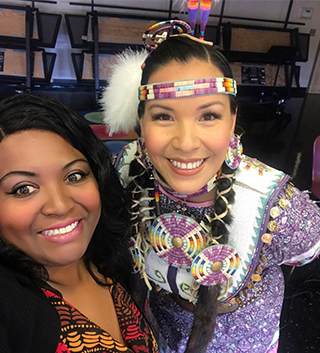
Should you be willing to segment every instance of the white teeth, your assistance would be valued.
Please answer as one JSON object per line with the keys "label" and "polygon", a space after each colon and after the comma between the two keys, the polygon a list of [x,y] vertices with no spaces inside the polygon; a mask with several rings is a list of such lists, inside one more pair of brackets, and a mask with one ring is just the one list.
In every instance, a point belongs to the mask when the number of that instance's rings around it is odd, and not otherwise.
{"label": "white teeth", "polygon": [[189,170],[197,168],[204,162],[204,159],[202,159],[198,161],[191,163],[193,162],[185,163],[181,163],[172,159],[170,159],[170,162],[176,167],[180,169]]}
{"label": "white teeth", "polygon": [[77,221],[67,226],[67,227],[56,229],[44,230],[46,231],[41,232],[41,234],[46,235],[62,235],[70,232],[78,225],[79,221]]}

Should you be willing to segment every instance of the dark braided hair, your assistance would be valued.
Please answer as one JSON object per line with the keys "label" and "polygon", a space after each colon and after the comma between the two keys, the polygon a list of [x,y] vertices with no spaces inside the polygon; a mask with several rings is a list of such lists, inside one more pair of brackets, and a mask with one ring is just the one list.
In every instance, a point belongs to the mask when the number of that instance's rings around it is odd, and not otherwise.
{"label": "dark braided hair", "polygon": [[224,163],[222,166],[221,175],[217,183],[217,197],[214,203],[213,208],[214,213],[215,217],[213,221],[208,224],[211,228],[212,234],[213,239],[219,240],[219,243],[227,243],[228,239],[226,224],[230,224],[232,219],[231,215],[228,211],[228,205],[234,202],[235,193],[232,188],[234,171],[230,168]]}
{"label": "dark braided hair", "polygon": [[[158,70],[173,61],[184,64],[189,62],[193,59],[197,59],[211,64],[219,69],[225,77],[233,78],[232,71],[225,57],[217,50],[213,46],[207,45],[184,36],[175,36],[168,39],[160,44],[156,50],[146,59],[141,81],[141,85],[147,84],[151,75]],[[220,285],[210,287],[200,286],[198,293],[197,302],[194,313],[194,321],[187,345],[185,353],[204,353],[213,336],[218,312],[218,298],[220,294]],[[213,218],[209,222],[208,226],[211,231],[208,241],[208,245],[214,244],[218,241],[220,243],[227,243],[228,239],[228,233],[226,225],[231,223],[231,216],[229,212],[229,204],[233,204],[235,195],[232,186],[234,181],[233,177],[235,171],[223,163],[220,177],[217,182],[217,195],[213,207]],[[147,184],[148,173],[145,170],[139,177],[134,179],[135,187],[137,187],[137,183],[141,182],[140,187]],[[235,114],[237,110],[237,103],[234,96],[228,95],[230,102],[230,109],[232,114]],[[141,101],[138,108],[138,113],[140,118],[144,115],[145,102]],[[133,172],[136,161],[133,161],[130,167],[130,173],[133,178],[135,173]],[[138,194],[136,194],[135,207],[139,206],[137,203]],[[134,184],[127,186],[132,189]]]}

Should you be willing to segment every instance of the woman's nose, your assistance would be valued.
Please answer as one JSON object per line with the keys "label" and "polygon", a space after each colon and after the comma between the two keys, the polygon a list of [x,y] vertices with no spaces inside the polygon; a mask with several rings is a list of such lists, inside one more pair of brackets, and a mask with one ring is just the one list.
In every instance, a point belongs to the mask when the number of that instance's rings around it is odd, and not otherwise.
{"label": "woman's nose", "polygon": [[43,190],[44,194],[44,203],[42,209],[42,214],[49,216],[53,215],[58,216],[62,216],[68,214],[73,208],[75,203],[66,185],[57,185],[55,186],[49,187]]}
{"label": "woman's nose", "polygon": [[174,148],[178,149],[185,152],[190,152],[198,148],[200,144],[200,140],[198,135],[198,131],[197,127],[193,124],[187,123],[182,123],[184,124],[179,124],[176,128],[174,136],[172,140],[172,144]]}

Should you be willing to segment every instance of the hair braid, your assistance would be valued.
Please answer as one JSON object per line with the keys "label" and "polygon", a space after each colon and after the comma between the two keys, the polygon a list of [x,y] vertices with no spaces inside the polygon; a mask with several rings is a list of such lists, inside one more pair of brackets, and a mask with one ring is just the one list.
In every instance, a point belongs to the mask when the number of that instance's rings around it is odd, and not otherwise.
{"label": "hair braid", "polygon": [[218,312],[218,297],[220,294],[220,284],[219,285],[209,287],[205,286],[200,286],[198,298],[194,313],[194,320],[190,335],[189,336],[185,353],[205,353],[208,345],[212,339],[216,323],[216,319]]}
{"label": "hair braid", "polygon": [[[131,213],[132,214],[131,221],[131,228],[132,226],[131,234],[135,239],[138,246],[140,250],[141,256],[141,263],[140,272],[141,276],[144,280],[148,288],[151,289],[151,285],[146,275],[145,270],[145,258],[147,253],[149,249],[149,245],[143,234],[141,234],[141,230],[139,226],[139,223],[144,221],[141,218],[140,209],[141,211],[141,203],[145,200],[150,200],[154,198],[152,197],[144,196],[143,194],[145,190],[149,191],[153,190],[153,180],[151,180],[151,170],[146,167],[141,160],[137,154],[135,158],[131,161],[129,171],[129,176],[132,177],[132,181],[128,184],[127,189],[132,196]],[[145,217],[148,219],[154,218],[153,212]],[[150,212],[153,207],[147,207]]]}
{"label": "hair braid", "polygon": [[[189,337],[185,353],[205,353],[208,346],[213,336],[216,323],[216,319],[218,314],[218,307],[219,303],[218,298],[220,294],[220,285],[216,285],[210,287],[200,286],[198,298],[195,309],[193,326]],[[235,198],[235,193],[232,187],[234,180],[233,178],[235,171],[229,167],[224,163],[222,167],[221,175],[217,183],[217,197],[213,205],[214,217],[209,224],[209,230],[211,227],[211,244],[216,242],[213,240],[219,240],[219,243],[226,243],[228,239],[228,231],[225,225],[230,223],[232,218],[229,212],[229,205],[233,203]]]}
{"label": "hair braid", "polygon": [[224,163],[222,167],[221,175],[217,183],[217,197],[214,203],[213,208],[214,218],[210,219],[209,226],[211,229],[212,239],[219,240],[219,243],[227,243],[228,237],[226,225],[231,223],[232,218],[229,212],[229,205],[233,203],[235,194],[233,188],[232,188],[234,180],[233,178],[235,171],[229,167]]}

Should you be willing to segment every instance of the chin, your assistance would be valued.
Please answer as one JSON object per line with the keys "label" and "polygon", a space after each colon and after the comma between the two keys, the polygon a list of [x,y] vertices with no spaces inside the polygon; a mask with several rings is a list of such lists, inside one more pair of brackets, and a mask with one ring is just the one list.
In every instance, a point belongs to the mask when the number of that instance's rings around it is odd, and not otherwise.
{"label": "chin", "polygon": [[176,192],[180,194],[186,194],[190,195],[195,193],[199,191],[203,186],[202,184],[201,188],[199,185],[199,188],[195,188],[185,187],[186,188],[181,187],[181,183],[180,186],[174,187],[171,188]]}

